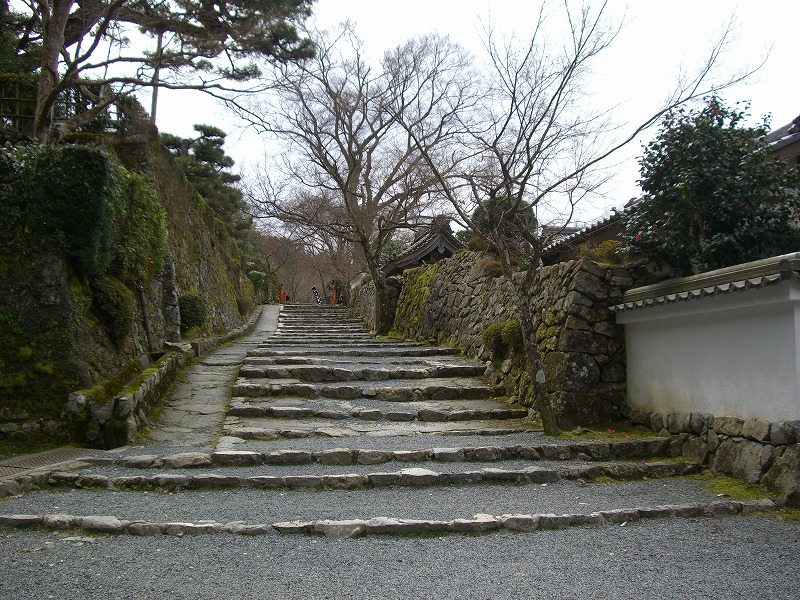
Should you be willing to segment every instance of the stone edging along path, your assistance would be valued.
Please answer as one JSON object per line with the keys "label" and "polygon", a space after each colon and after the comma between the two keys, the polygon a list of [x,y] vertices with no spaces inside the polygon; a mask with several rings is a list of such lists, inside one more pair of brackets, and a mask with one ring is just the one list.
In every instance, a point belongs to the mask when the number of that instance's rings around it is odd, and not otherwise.
{"label": "stone edging along path", "polygon": [[678,517],[688,518],[717,517],[765,512],[778,509],[772,499],[746,502],[722,501],[607,510],[584,514],[510,514],[498,515],[478,514],[469,519],[436,520],[398,519],[383,517],[367,519],[302,521],[248,524],[240,520],[226,523],[208,522],[193,523],[185,522],[171,522],[163,523],[123,520],[113,516],[79,516],[63,514],[32,515],[26,514],[0,515],[0,526],[15,528],[35,527],[50,530],[80,530],[92,534],[163,535],[180,536],[192,534],[219,534],[262,535],[270,533],[323,535],[334,538],[350,538],[368,535],[404,535],[439,533],[531,532],[541,530],[554,530],[583,525],[598,526],[609,524],[624,526],[631,522],[643,519]]}

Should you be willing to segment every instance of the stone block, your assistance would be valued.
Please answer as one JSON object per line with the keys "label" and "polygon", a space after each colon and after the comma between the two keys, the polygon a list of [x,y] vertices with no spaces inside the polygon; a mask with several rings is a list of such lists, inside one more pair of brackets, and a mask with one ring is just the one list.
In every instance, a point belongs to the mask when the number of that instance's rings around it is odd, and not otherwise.
{"label": "stone block", "polygon": [[774,445],[794,444],[800,441],[800,421],[790,421],[786,422],[776,423],[771,424],[770,434],[771,438],[771,443]]}
{"label": "stone block", "polygon": [[161,535],[164,531],[164,527],[162,524],[140,521],[133,521],[125,524],[125,532],[131,535],[142,536]]}
{"label": "stone block", "polygon": [[427,461],[430,457],[429,452],[424,450],[400,450],[400,451],[393,451],[394,459],[398,461],[409,462]]}
{"label": "stone block", "polygon": [[440,473],[440,482],[445,485],[474,485],[484,482],[483,474],[479,471],[464,471],[466,472],[444,473]]}
{"label": "stone block", "polygon": [[169,473],[164,473],[155,475],[150,479],[154,487],[168,489],[183,489],[188,487],[189,483],[189,476]]}
{"label": "stone block", "polygon": [[317,463],[325,465],[351,465],[353,462],[353,451],[347,448],[332,448],[320,452],[316,455]]}
{"label": "stone block", "polygon": [[121,521],[117,518],[113,516],[87,516],[80,519],[80,525],[81,529],[92,532],[111,533],[120,533],[124,530]]}
{"label": "stone block", "polygon": [[562,333],[558,341],[557,350],[566,353],[589,354],[603,354],[608,352],[608,339],[604,336],[587,331],[571,330],[567,330]]}
{"label": "stone block", "polygon": [[506,448],[489,446],[491,447],[485,447],[463,448],[464,460],[476,462],[492,462],[509,458],[509,453]]}
{"label": "stone block", "polygon": [[400,477],[399,473],[372,473],[368,475],[369,483],[375,487],[385,487],[395,485],[398,481]]}
{"label": "stone block", "polygon": [[322,487],[323,483],[323,476],[301,475],[295,475],[293,476],[286,476],[283,478],[288,488],[293,489],[318,489]]}
{"label": "stone block", "polygon": [[520,514],[505,514],[498,517],[503,527],[511,531],[530,532],[539,528],[539,516]]}
{"label": "stone block", "polygon": [[650,412],[642,409],[632,408],[629,412],[629,417],[630,422],[634,425],[644,425],[649,427],[650,421]]}
{"label": "stone block", "polygon": [[433,448],[432,456],[434,460],[444,462],[463,462],[465,458],[464,448]]}
{"label": "stone block", "polygon": [[206,467],[212,465],[211,454],[200,452],[188,452],[175,454],[165,457],[163,462],[165,467],[177,469],[182,468],[189,468]]}
{"label": "stone block", "polygon": [[262,462],[262,454],[257,452],[249,451],[222,450],[212,453],[211,458],[213,463],[221,465],[242,466],[260,465]]}
{"label": "stone block", "polygon": [[581,514],[575,514],[569,515],[570,519],[570,526],[581,526],[588,525],[596,527],[604,523],[606,521],[600,513],[594,512],[595,513]]}
{"label": "stone block", "polygon": [[412,486],[420,486],[431,485],[439,483],[440,477],[439,473],[427,469],[419,468],[411,468],[407,469],[404,469],[398,472],[398,478],[397,482],[399,485]]}
{"label": "stone block", "polygon": [[691,413],[675,411],[677,412],[671,412],[667,417],[667,427],[671,434],[690,433],[692,432],[691,423]]}
{"label": "stone block", "polygon": [[537,516],[539,529],[546,530],[554,530],[565,529],[571,526],[571,515],[566,514],[562,515],[550,514],[541,514]]}
{"label": "stone block", "polygon": [[711,467],[713,472],[728,474],[738,479],[751,483],[758,483],[772,460],[774,447],[739,438],[729,438],[722,441],[716,451]]}
{"label": "stone block", "polygon": [[718,435],[722,435],[738,437],[742,437],[742,429],[745,421],[742,417],[734,416],[715,417],[712,427]]}
{"label": "stone block", "polygon": [[385,463],[391,461],[394,457],[394,453],[390,451],[386,451],[366,449],[360,449],[355,451],[355,463],[363,465],[369,465]]}
{"label": "stone block", "polygon": [[706,464],[709,456],[709,451],[707,443],[700,436],[694,436],[683,444],[682,451],[682,455],[689,460],[702,464]]}
{"label": "stone block", "polygon": [[43,516],[28,514],[2,514],[0,517],[0,525],[17,528],[36,526],[41,525],[43,520]]}
{"label": "stone block", "polygon": [[641,517],[637,509],[611,509],[613,510],[598,511],[605,521],[613,523],[624,523],[639,520]]}
{"label": "stone block", "polygon": [[660,412],[652,412],[650,415],[650,422],[649,426],[651,430],[655,432],[659,432],[665,429],[666,421],[664,414]]}
{"label": "stone block", "polygon": [[324,535],[329,538],[340,539],[348,539],[363,536],[367,530],[367,522],[362,520],[354,520],[332,521],[325,520],[316,522],[312,526],[311,530],[315,533]]}
{"label": "stone block", "polygon": [[363,488],[369,482],[369,478],[367,475],[355,474],[344,474],[340,475],[327,475],[323,476],[323,487],[327,489],[336,490],[351,490]]}
{"label": "stone block", "polygon": [[252,487],[263,489],[279,489],[288,487],[285,478],[280,476],[254,476],[246,479],[245,482]]}
{"label": "stone block", "polygon": [[800,445],[793,444],[789,446],[783,446],[776,452],[777,456],[769,469],[764,475],[761,481],[765,488],[778,497],[781,503],[793,507],[800,507]]}
{"label": "stone block", "polygon": [[387,411],[385,415],[387,420],[394,421],[402,422],[413,421],[416,417],[416,413],[411,411],[405,411],[391,410]]}
{"label": "stone block", "polygon": [[214,489],[236,487],[242,485],[242,478],[237,476],[229,475],[223,475],[215,473],[205,473],[192,476],[189,480],[189,487],[195,489]]}
{"label": "stone block", "polygon": [[60,514],[48,514],[43,516],[42,523],[43,526],[48,529],[61,530],[66,530],[76,528],[79,526],[81,517],[58,513]]}
{"label": "stone block", "polygon": [[750,418],[745,421],[742,428],[742,435],[745,437],[758,442],[765,442],[770,440],[770,430],[771,424],[768,420],[757,418]]}
{"label": "stone block", "polygon": [[263,460],[265,464],[284,465],[293,465],[310,464],[313,459],[312,453],[307,451],[293,450],[280,450],[263,454]]}
{"label": "stone block", "polygon": [[306,521],[290,521],[288,522],[280,522],[272,524],[272,528],[282,534],[289,534],[308,533],[312,531],[314,526],[314,523]]}
{"label": "stone block", "polygon": [[502,524],[500,520],[492,515],[479,514],[470,519],[454,519],[452,522],[452,530],[456,532],[469,533],[481,533],[489,531],[493,531],[501,528]]}
{"label": "stone block", "polygon": [[705,508],[706,515],[714,517],[723,516],[727,516],[737,514],[741,511],[741,503],[730,501],[716,501],[708,504]]}

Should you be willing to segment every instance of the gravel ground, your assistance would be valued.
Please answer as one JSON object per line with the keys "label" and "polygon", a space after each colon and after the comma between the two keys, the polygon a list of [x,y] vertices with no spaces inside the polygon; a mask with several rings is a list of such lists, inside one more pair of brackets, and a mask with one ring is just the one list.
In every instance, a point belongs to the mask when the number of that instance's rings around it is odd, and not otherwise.
{"label": "gravel ground", "polygon": [[135,537],[131,536],[61,539],[48,532],[30,531],[0,535],[0,598],[72,599],[114,599],[168,598],[172,600],[225,598],[250,599],[388,599],[433,598],[444,600],[481,599],[641,599],[795,599],[800,597],[800,571],[796,562],[800,546],[800,528],[763,517],[720,519],[667,519],[596,529],[585,527],[528,534],[456,535],[428,538],[369,537],[355,540],[335,540],[297,536]]}
{"label": "gravel ground", "polygon": [[63,513],[78,515],[107,515],[129,520],[145,520],[158,522],[211,520],[224,523],[239,520],[249,523],[270,523],[292,520],[371,518],[381,516],[400,518],[446,520],[471,517],[479,513],[498,515],[505,514],[589,513],[598,510],[712,501],[718,499],[702,489],[702,482],[685,479],[666,480],[582,486],[574,482],[564,480],[544,485],[487,485],[378,488],[349,491],[277,491],[242,488],[215,491],[159,492],[97,491],[78,489],[37,492],[0,501],[0,513],[38,514]]}

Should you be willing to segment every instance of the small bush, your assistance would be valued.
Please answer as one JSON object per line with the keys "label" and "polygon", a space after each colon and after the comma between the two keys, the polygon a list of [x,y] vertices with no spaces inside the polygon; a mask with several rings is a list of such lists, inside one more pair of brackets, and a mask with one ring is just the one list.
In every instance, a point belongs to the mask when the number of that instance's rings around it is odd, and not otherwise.
{"label": "small bush", "polygon": [[502,340],[505,346],[513,352],[520,352],[524,347],[523,336],[521,326],[517,320],[511,320],[502,324]]}
{"label": "small bush", "polygon": [[492,278],[501,276],[503,273],[502,266],[499,261],[493,260],[484,264],[483,268],[483,272],[486,277]]}
{"label": "small bush", "polygon": [[482,335],[483,344],[491,353],[493,360],[500,360],[506,358],[510,353],[521,351],[524,347],[522,332],[519,322],[515,320],[510,321],[494,323],[487,326]]}
{"label": "small bush", "polygon": [[467,241],[467,248],[472,251],[487,252],[491,247],[490,241],[481,235],[475,234]]}
{"label": "small bush", "polygon": [[580,258],[587,258],[605,266],[619,266],[623,264],[627,261],[628,257],[627,253],[623,252],[621,248],[621,242],[615,239],[607,240],[595,245],[588,242],[581,245],[578,249],[578,254]]}
{"label": "small bush", "polygon": [[111,337],[117,342],[124,340],[130,333],[137,307],[135,298],[132,291],[125,286],[120,280],[110,276],[102,276],[93,282],[93,297],[108,326]]}
{"label": "small bush", "polygon": [[504,352],[503,333],[504,323],[493,323],[486,327],[482,335],[482,340],[484,345],[492,355],[493,358],[500,358]]}
{"label": "small bush", "polygon": [[185,332],[194,327],[199,327],[205,322],[207,311],[205,303],[201,297],[193,293],[189,293],[179,297],[179,306],[181,325],[181,331]]}

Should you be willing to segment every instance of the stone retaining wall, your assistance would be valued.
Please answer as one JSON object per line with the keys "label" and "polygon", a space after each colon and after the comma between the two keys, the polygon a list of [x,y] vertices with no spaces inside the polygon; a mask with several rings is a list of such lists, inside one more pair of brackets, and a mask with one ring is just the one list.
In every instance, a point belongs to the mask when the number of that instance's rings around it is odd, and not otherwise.
{"label": "stone retaining wall", "polygon": [[786,505],[800,507],[800,421],[789,421],[774,423],[758,418],[745,419],[737,416],[716,417],[709,414],[680,412],[664,413],[631,409],[629,417],[632,423],[660,433],[678,434],[682,442],[682,453],[686,458],[708,466],[713,473],[729,475],[748,483],[761,485]]}
{"label": "stone retaining wall", "polygon": [[[531,302],[542,319],[536,334],[544,365],[544,389],[562,427],[616,420],[626,418],[625,383],[624,334],[608,307],[621,298],[624,291],[645,279],[647,273],[640,267],[629,269],[605,267],[588,260],[576,260],[542,268],[531,290]],[[399,337],[417,339],[460,348],[468,356],[492,362],[486,372],[495,382],[502,383],[512,396],[518,393],[524,370],[524,358],[518,353],[500,357],[495,356],[484,346],[482,335],[489,324],[513,320],[515,316],[515,294],[508,280],[492,273],[497,269],[487,254],[466,251],[432,265],[406,271],[395,317],[394,332]],[[364,285],[353,297],[356,315],[370,314],[358,307],[368,292]],[[532,398],[515,398],[526,405],[532,405]]]}

